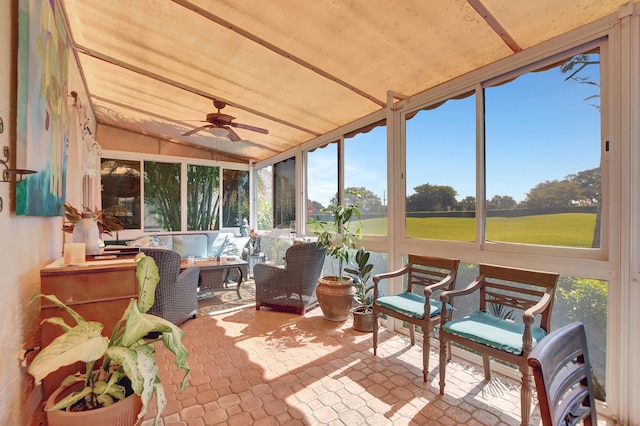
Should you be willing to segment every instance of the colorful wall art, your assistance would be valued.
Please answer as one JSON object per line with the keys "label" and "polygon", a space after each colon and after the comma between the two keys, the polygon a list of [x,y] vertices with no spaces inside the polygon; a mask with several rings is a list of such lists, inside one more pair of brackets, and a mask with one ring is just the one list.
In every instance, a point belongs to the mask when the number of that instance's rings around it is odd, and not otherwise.
{"label": "colorful wall art", "polygon": [[17,163],[26,168],[38,171],[16,184],[16,214],[26,216],[62,216],[61,206],[65,199],[66,166],[68,145],[67,122],[69,41],[60,5],[58,0],[20,0],[19,18],[17,129]]}

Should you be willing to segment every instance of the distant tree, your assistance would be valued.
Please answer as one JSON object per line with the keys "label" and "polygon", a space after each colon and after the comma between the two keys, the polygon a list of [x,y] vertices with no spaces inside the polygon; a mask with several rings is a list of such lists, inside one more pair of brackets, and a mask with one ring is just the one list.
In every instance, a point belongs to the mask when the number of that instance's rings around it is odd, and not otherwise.
{"label": "distant tree", "polygon": [[324,207],[321,203],[316,201],[310,200],[308,200],[307,205],[307,214],[309,218],[312,218],[321,211]]}
{"label": "distant tree", "polygon": [[407,211],[449,211],[454,209],[458,203],[456,200],[457,192],[452,186],[442,186],[432,185],[427,183],[414,188],[415,193],[407,197],[406,207]]}
{"label": "distant tree", "polygon": [[489,200],[487,200],[486,208],[489,210],[498,210],[513,209],[517,206],[517,202],[511,196],[505,195],[506,196],[495,195]]}
{"label": "distant tree", "polygon": [[[355,193],[361,194],[360,205],[360,213],[381,213],[385,211],[383,204],[379,196],[364,187],[349,187],[345,189],[345,204],[354,204],[357,200]],[[337,204],[337,196],[333,196],[330,201],[330,206],[333,206]]]}
{"label": "distant tree", "polygon": [[458,203],[458,209],[464,211],[475,211],[476,207],[476,201],[475,197],[471,196],[467,196],[462,200]]}
{"label": "distant tree", "polygon": [[527,193],[526,199],[522,202],[520,206],[526,208],[570,207],[584,198],[581,194],[580,186],[575,182],[552,180],[554,181],[546,181],[537,185]]}
{"label": "distant tree", "polygon": [[579,172],[575,174],[568,175],[566,178],[568,181],[576,183],[580,186],[581,194],[588,202],[591,205],[600,205],[601,199],[601,177],[600,168],[598,167],[592,169]]}

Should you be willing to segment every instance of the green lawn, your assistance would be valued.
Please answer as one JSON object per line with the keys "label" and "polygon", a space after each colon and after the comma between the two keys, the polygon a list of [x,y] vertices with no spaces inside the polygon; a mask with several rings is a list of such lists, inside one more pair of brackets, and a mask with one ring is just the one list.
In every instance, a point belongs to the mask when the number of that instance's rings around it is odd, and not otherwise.
{"label": "green lawn", "polygon": [[[596,215],[592,213],[560,213],[556,214],[516,217],[512,218],[498,217],[490,217],[487,221],[487,239],[493,241],[555,246],[576,247],[591,247],[595,223]],[[475,218],[446,218],[407,218],[407,236],[415,238],[461,241],[475,241]],[[385,235],[387,227],[386,218],[363,220],[363,226],[366,234]]]}

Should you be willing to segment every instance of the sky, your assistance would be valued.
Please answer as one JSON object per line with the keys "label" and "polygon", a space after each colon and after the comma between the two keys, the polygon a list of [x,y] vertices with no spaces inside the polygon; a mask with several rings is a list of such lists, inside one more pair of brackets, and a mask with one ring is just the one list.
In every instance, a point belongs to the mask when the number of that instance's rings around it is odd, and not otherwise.
{"label": "sky", "polygon": [[[600,98],[587,99],[599,93],[599,86],[566,79],[570,73],[562,74],[557,66],[544,71],[527,73],[503,85],[485,89],[486,187],[488,200],[495,195],[509,195],[517,201],[525,200],[527,192],[541,182],[564,179],[567,175],[599,167],[601,142],[600,113],[593,104],[599,105]],[[459,201],[468,196],[476,196],[475,121],[475,95],[466,98],[448,101],[436,108],[419,112],[406,124],[407,144],[407,195],[412,194],[415,187],[424,184],[452,186],[457,192]],[[364,187],[374,192],[384,201],[388,198],[386,190],[386,127],[379,127],[345,141],[345,187]],[[336,191],[336,148],[334,145],[311,152],[308,171],[309,181],[309,198],[326,206]],[[579,75],[599,84],[599,65],[589,65]]]}

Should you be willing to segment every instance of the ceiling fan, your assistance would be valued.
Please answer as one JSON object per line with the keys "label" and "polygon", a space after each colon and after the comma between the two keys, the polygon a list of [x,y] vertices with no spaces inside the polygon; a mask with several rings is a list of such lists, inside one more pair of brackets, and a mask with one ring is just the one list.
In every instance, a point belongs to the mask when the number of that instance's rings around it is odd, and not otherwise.
{"label": "ceiling fan", "polygon": [[202,130],[210,129],[211,133],[219,137],[227,137],[233,141],[239,141],[243,139],[231,128],[233,127],[248,130],[264,134],[268,134],[268,130],[253,126],[233,122],[235,117],[222,113],[221,110],[226,106],[225,102],[214,99],[213,103],[215,108],[217,108],[217,112],[206,114],[206,121],[208,124],[194,129],[181,135],[184,136],[190,136]]}

